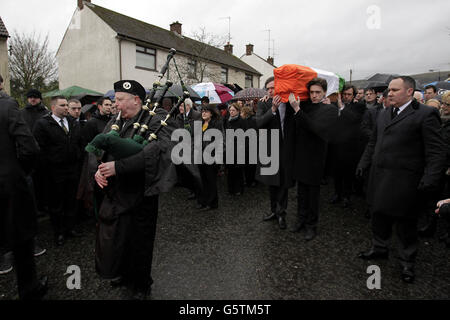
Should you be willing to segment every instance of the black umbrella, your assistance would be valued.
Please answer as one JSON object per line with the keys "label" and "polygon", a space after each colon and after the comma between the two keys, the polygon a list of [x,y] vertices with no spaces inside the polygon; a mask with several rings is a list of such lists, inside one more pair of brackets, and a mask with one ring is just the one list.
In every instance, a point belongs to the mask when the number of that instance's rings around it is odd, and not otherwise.
{"label": "black umbrella", "polygon": [[[182,96],[183,94],[183,90],[181,85],[173,84],[175,85],[172,85],[164,96],[164,97],[171,98],[177,98]],[[190,86],[186,86],[190,95],[190,99],[194,101],[201,100],[201,98]],[[161,89],[158,89],[154,97],[154,99],[158,99],[160,97],[161,93]]]}
{"label": "black umbrella", "polygon": [[438,90],[441,89],[446,90],[450,90],[450,82],[448,81],[440,81],[435,84],[434,84]]}
{"label": "black umbrella", "polygon": [[94,104],[87,104],[83,106],[81,110],[82,113],[93,112],[97,109],[97,106]]}
{"label": "black umbrella", "polygon": [[398,76],[397,74],[384,74],[378,73],[367,79],[367,81],[372,82],[381,82],[385,84],[389,84],[390,81],[394,78]]}
{"label": "black umbrella", "polygon": [[389,86],[385,83],[376,81],[372,81],[367,84],[366,89],[374,89],[376,93],[377,92],[383,92]]}
{"label": "black umbrella", "polygon": [[95,102],[104,95],[99,95],[83,93],[76,96],[74,96],[71,98],[78,99],[81,103],[82,105],[89,104]]}

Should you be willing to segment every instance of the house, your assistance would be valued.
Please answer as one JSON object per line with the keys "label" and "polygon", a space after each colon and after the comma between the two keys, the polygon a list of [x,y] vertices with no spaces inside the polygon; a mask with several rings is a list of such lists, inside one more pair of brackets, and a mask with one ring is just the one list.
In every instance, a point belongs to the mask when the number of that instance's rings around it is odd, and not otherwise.
{"label": "house", "polygon": [[260,88],[264,88],[264,84],[267,78],[273,76],[273,70],[278,67],[274,66],[274,61],[273,57],[268,56],[267,60],[258,55],[253,51],[254,47],[253,44],[246,44],[246,53],[240,57],[240,59],[257,70],[262,74],[260,82]]}
{"label": "house", "polygon": [[10,94],[10,76],[8,58],[8,48],[7,41],[9,37],[9,34],[0,16],[0,75],[2,76],[4,89],[6,93]]}
{"label": "house", "polygon": [[[235,83],[242,87],[259,86],[260,73],[256,70],[232,54],[232,45],[228,43],[224,50],[208,45],[182,35],[182,24],[178,21],[171,24],[168,30],[143,22],[85,1],[78,0],[78,5],[61,43],[56,55],[58,63],[59,82],[60,88],[76,85],[102,92],[112,89],[114,82],[123,79],[133,79],[139,81],[145,88],[150,88],[159,77],[159,71],[165,63],[170,49],[174,47],[177,51],[175,57],[184,81],[188,84],[210,81],[224,83]],[[178,80],[175,70],[171,67],[168,72],[171,80]]]}

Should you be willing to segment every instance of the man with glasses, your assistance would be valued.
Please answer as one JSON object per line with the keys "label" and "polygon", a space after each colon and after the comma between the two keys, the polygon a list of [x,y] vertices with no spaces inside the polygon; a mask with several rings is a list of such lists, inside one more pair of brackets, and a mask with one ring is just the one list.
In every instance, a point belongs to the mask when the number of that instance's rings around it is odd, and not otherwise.
{"label": "man with glasses", "polygon": [[49,184],[48,193],[50,217],[54,232],[55,241],[58,246],[63,245],[66,237],[76,237],[80,235],[73,230],[75,222],[76,194],[78,183],[78,166],[81,156],[81,141],[80,128],[78,123],[69,117],[68,103],[65,97],[61,96],[56,96],[51,99],[51,109],[52,113],[45,116],[36,122],[33,133],[41,149],[40,155],[42,162],[46,165],[45,170]]}

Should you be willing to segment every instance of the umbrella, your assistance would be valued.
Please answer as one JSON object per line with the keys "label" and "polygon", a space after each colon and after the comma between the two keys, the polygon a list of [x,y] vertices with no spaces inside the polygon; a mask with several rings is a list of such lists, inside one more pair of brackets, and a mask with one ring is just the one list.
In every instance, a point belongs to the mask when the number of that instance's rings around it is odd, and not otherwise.
{"label": "umbrella", "polygon": [[205,96],[209,98],[211,104],[215,104],[224,103],[232,99],[234,95],[234,92],[226,86],[220,84],[209,82],[204,82],[206,83],[201,83],[191,86],[197,93],[201,97]]}
{"label": "umbrella", "polygon": [[372,81],[367,84],[366,89],[374,89],[376,93],[377,92],[382,92],[389,87],[388,86],[386,83],[377,81]]}
{"label": "umbrella", "polygon": [[395,74],[384,74],[376,73],[376,74],[367,79],[367,81],[372,82],[382,82],[385,84],[389,84],[390,81],[397,76],[399,75]]}
{"label": "umbrella", "polygon": [[[182,96],[183,94],[183,89],[181,85],[173,84],[168,90],[164,96],[164,97],[173,98],[177,98]],[[201,100],[201,98],[191,87],[187,86],[186,87],[190,95],[190,99],[194,101],[199,100]],[[157,90],[157,91],[154,98],[157,99],[160,97],[161,93],[161,88]]]}
{"label": "umbrella", "polygon": [[266,91],[262,89],[256,88],[247,88],[245,89],[240,91],[236,93],[237,94],[233,97],[232,101],[242,100],[246,101],[247,100],[259,99],[266,95]]}
{"label": "umbrella", "polygon": [[97,109],[97,106],[94,104],[86,104],[85,106],[84,104],[81,110],[82,113],[93,112]]}
{"label": "umbrella", "polygon": [[71,97],[80,101],[82,105],[89,104],[97,101],[102,96],[83,93],[79,95]]}
{"label": "umbrella", "polygon": [[67,98],[69,98],[82,95],[83,94],[87,95],[96,96],[98,98],[103,96],[103,94],[96,91],[84,88],[77,86],[72,86],[61,90],[54,90],[47,93],[43,94],[43,97],[47,97],[58,96],[58,95],[63,96]]}
{"label": "umbrella", "polygon": [[434,85],[438,90],[441,89],[446,90],[450,90],[450,82],[448,81],[437,81],[430,83],[423,85],[423,87],[425,87],[429,85]]}

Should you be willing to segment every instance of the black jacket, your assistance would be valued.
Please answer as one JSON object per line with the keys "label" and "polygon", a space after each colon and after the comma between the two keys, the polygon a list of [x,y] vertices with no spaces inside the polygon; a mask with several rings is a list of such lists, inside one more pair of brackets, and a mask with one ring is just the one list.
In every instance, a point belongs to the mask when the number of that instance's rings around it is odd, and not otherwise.
{"label": "black jacket", "polygon": [[338,110],[336,106],[319,103],[314,105],[310,101],[300,104],[301,109],[295,115],[296,134],[295,149],[295,155],[293,175],[296,180],[305,184],[319,186],[324,173],[327,148],[327,145],[338,117]]}
{"label": "black jacket", "polygon": [[32,132],[33,132],[36,121],[40,119],[44,116],[50,113],[50,112],[41,102],[39,105],[33,106],[29,104],[28,104],[21,110],[22,116],[25,121]]}
{"label": "black jacket", "polygon": [[[241,129],[246,132],[247,126],[247,121],[239,116],[238,117],[234,119],[226,118],[224,122],[225,135],[225,139],[227,134],[226,129],[230,129],[234,130]],[[246,151],[245,150],[246,146],[245,143],[238,143],[238,141],[235,137],[234,142],[234,150],[233,152],[234,156],[234,160],[233,164],[236,165],[238,164],[238,152],[242,154]],[[244,163],[246,159],[246,157],[245,156],[243,159]],[[230,150],[226,149],[226,153],[230,152],[228,151]]]}
{"label": "black jacket", "polygon": [[[267,138],[265,142],[267,146],[267,154],[271,155],[273,154],[271,141],[272,131],[278,132],[279,136],[278,142],[279,152],[279,169],[277,173],[272,175],[265,175],[261,170],[265,167],[269,167],[269,165],[264,165],[258,160],[255,179],[267,185],[288,188],[294,186],[294,182],[292,175],[292,170],[294,155],[293,149],[295,145],[295,130],[294,113],[292,108],[287,102],[286,107],[286,111],[284,119],[284,135],[282,134],[279,108],[274,115],[272,112],[272,99],[269,99],[267,102],[259,101],[257,106],[256,121],[256,125],[258,129],[266,129],[267,134]],[[263,143],[265,137],[259,136],[258,144]]]}
{"label": "black jacket", "polygon": [[445,167],[446,155],[445,145],[441,133],[441,122],[437,109],[420,104],[414,101],[391,121],[391,107],[382,110],[379,115],[372,135],[358,166],[363,169],[371,168],[367,196],[373,213],[402,217],[417,217],[419,210],[418,200],[420,196],[419,189],[421,185],[429,189],[438,187]]}
{"label": "black jacket", "polygon": [[50,113],[36,122],[33,133],[41,148],[40,157],[43,163],[45,163],[46,167],[53,176],[63,178],[67,175],[76,174],[81,160],[81,150],[82,146],[80,128],[78,123],[72,119],[68,118],[69,128],[69,132],[67,135],[59,124],[54,120]]}
{"label": "black jacket", "polygon": [[28,127],[21,115],[16,101],[6,96],[0,96],[0,143],[2,150],[0,153],[0,243],[4,242],[10,247],[17,243],[30,239],[35,236],[36,228],[36,220],[32,196],[26,180],[26,176],[36,159],[39,152],[39,148]]}
{"label": "black jacket", "polygon": [[102,133],[104,129],[107,124],[111,119],[112,118],[108,115],[101,115],[99,111],[97,109],[92,115],[90,119],[87,122],[82,129],[83,146],[84,145],[86,145],[94,139],[97,134]]}

